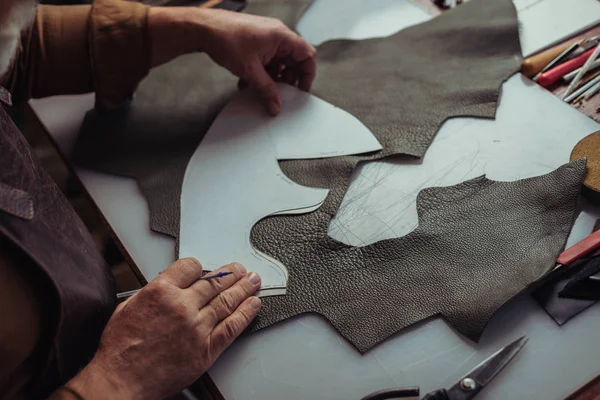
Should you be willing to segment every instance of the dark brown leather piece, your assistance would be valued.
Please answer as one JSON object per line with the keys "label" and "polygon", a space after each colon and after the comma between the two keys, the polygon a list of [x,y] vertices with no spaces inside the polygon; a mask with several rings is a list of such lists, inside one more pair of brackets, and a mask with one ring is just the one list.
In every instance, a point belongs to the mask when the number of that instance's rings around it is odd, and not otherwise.
{"label": "dark brown leather piece", "polygon": [[[500,83],[520,67],[520,51],[516,15],[511,0],[476,0],[429,22],[402,31],[388,38],[359,41],[337,40],[319,46],[319,69],[313,92],[354,114],[372,129],[384,148],[377,157],[403,153],[422,156],[443,121],[453,116],[494,117]],[[130,109],[116,113],[99,115],[94,110],[87,114],[74,154],[74,161],[84,167],[136,179],[149,204],[151,229],[174,237],[178,237],[179,229],[181,184],[187,162],[214,119],[236,89],[236,79],[204,55],[199,54],[182,57],[153,71],[140,85]],[[252,1],[245,12],[278,18],[293,27],[311,1],[306,0],[289,2],[273,0]],[[362,90],[355,90],[358,83]],[[346,182],[346,175],[339,180]]]}
{"label": "dark brown leather piece", "polygon": [[[188,161],[218,114],[237,90],[237,79],[229,72],[215,63],[206,54],[194,54],[181,57],[167,64],[152,70],[147,78],[140,83],[130,108],[109,112],[99,112],[92,109],[86,116],[73,155],[74,162],[86,168],[136,179],[150,208],[150,226],[152,230],[175,237],[179,234],[181,186]],[[292,25],[302,14],[311,1],[278,2],[254,1],[245,11],[252,14],[272,16]]]}
{"label": "dark brown leather piece", "polygon": [[578,268],[570,268],[565,270],[564,274],[560,275],[541,286],[532,292],[532,296],[546,312],[558,325],[562,325],[566,323],[571,319],[593,305],[595,301],[575,299],[559,297],[559,294],[573,278],[577,274]]}
{"label": "dark brown leather piece", "polygon": [[0,183],[0,211],[3,211],[17,217],[27,220],[31,220],[34,215],[34,208],[33,201],[29,193],[10,186],[1,182]]}
{"label": "dark brown leather piece", "polygon": [[0,105],[11,106],[12,106],[12,98],[11,94],[8,90],[1,86],[0,87]]}
{"label": "dark brown leather piece", "polygon": [[600,279],[593,277],[600,272],[600,256],[595,256],[586,261],[571,280],[559,294],[559,297],[582,300],[590,300],[595,301],[600,300]]}
{"label": "dark brown leather piece", "polygon": [[[576,280],[580,272],[585,266],[587,260],[583,259],[575,262],[554,277],[549,276],[547,282],[543,282],[532,292],[532,296],[555,322],[559,325],[563,325],[571,319],[591,306],[596,302],[591,299],[571,298],[567,296],[563,297],[562,292],[570,283]],[[600,220],[596,220],[592,232],[596,232],[600,227]],[[600,253],[597,251],[591,256],[595,258],[600,256]],[[583,187],[585,189],[585,179]]]}
{"label": "dark brown leather piece", "polygon": [[422,157],[442,123],[448,118],[464,116],[494,118],[501,83],[520,68],[521,58],[516,11],[510,0],[473,0],[428,22],[408,28],[389,37],[358,41],[350,40],[335,40],[327,42],[318,47],[319,69],[313,88],[314,94],[356,116],[374,133],[384,148],[383,155],[404,154]]}
{"label": "dark brown leather piece", "polygon": [[[97,248],[93,239],[69,203],[32,153],[28,144],[1,106],[0,109],[0,184],[4,188],[14,188],[18,194],[4,197],[2,201],[12,201],[8,208],[23,213],[27,218],[0,211],[0,236],[13,243],[25,256],[15,263],[26,276],[33,288],[44,287],[48,292],[43,304],[43,317],[53,316],[52,326],[56,329],[44,331],[44,338],[51,342],[51,349],[44,354],[38,365],[41,373],[30,385],[30,398],[44,398],[78,372],[91,358],[96,350],[101,333],[116,304],[113,276]],[[30,201],[35,205],[35,213],[28,212]]]}
{"label": "dark brown leather piece", "polygon": [[[330,238],[327,233],[328,224],[340,201],[332,197],[308,219],[303,216],[281,216],[268,218],[255,225],[252,234],[252,241],[258,249],[284,262],[290,273],[286,295],[263,298],[262,309],[249,331],[256,331],[296,315],[311,312],[319,313],[329,320],[336,329],[362,353],[405,327],[430,317],[440,316],[459,332],[476,342],[492,316],[504,303],[551,270],[568,237],[575,215],[579,193],[585,170],[584,159],[566,165],[547,175],[514,182],[496,182],[480,177],[452,187],[423,189],[418,196],[419,227],[407,236],[378,242],[364,247],[352,247]],[[335,178],[352,164],[331,160],[304,160],[287,163],[286,174],[298,183],[313,186]]]}

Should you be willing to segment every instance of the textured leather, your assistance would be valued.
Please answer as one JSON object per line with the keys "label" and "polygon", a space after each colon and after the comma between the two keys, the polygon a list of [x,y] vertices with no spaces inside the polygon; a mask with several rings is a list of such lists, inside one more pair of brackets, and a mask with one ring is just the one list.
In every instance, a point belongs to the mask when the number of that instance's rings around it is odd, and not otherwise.
{"label": "textured leather", "polygon": [[[152,70],[148,77],[140,83],[130,108],[101,113],[93,109],[87,113],[73,155],[74,162],[86,168],[136,179],[143,195],[147,199],[150,213],[150,229],[176,238],[179,232],[181,189],[185,170],[189,160],[216,117],[237,91],[237,78],[214,62],[206,54],[193,54],[184,56]],[[277,2],[271,1],[254,1],[245,11],[257,15],[266,15],[278,18],[289,24],[295,23],[311,1]]]}
{"label": "textured leather", "polygon": [[371,129],[384,148],[383,155],[399,153],[422,157],[442,123],[448,118],[462,116],[494,118],[501,82],[518,70],[521,60],[516,11],[511,0],[474,0],[427,22],[406,29],[389,37],[365,40],[333,40],[318,46],[319,70],[312,89],[315,95],[351,113]]}
{"label": "textured leather", "polygon": [[597,256],[590,258],[578,271],[565,287],[559,294],[559,297],[564,297],[572,299],[600,301],[600,279],[592,278],[592,276],[600,272],[600,256]]}
{"label": "textured leather", "polygon": [[[443,121],[453,116],[494,117],[501,82],[520,67],[520,52],[516,14],[511,0],[475,0],[428,22],[402,31],[387,38],[360,41],[338,40],[326,43],[319,47],[319,70],[312,92],[356,116],[371,129],[384,148],[376,158],[403,153],[422,156]],[[236,89],[236,79],[202,53],[183,57],[154,70],[140,85],[130,109],[107,115],[92,111],[87,115],[74,152],[74,161],[84,167],[136,179],[150,207],[150,229],[176,237],[179,231],[181,185],[187,162],[217,114],[229,100]],[[252,1],[245,12],[278,18],[293,27],[311,1],[291,1]],[[348,174],[339,179],[346,182]],[[358,83],[362,90],[355,90]]]}
{"label": "textured leather", "polygon": [[34,215],[33,199],[29,193],[10,186],[1,182],[0,183],[0,211],[3,211],[17,217],[27,220],[31,220]]}
{"label": "textured leather", "polygon": [[12,106],[12,98],[11,94],[8,90],[1,86],[0,87],[0,105],[11,106]]}
{"label": "textured leather", "polygon": [[[254,226],[252,241],[258,249],[284,262],[290,271],[286,296],[264,297],[261,312],[250,328],[252,332],[301,313],[314,312],[325,316],[339,332],[362,353],[401,329],[429,317],[440,315],[455,329],[473,340],[477,341],[489,319],[503,304],[549,271],[564,246],[574,219],[578,197],[585,170],[584,159],[566,165],[547,175],[514,182],[495,182],[480,177],[452,187],[424,189],[418,196],[419,227],[407,236],[378,242],[364,247],[352,247],[336,241],[326,234],[334,201],[328,201],[307,220],[300,216],[283,216],[268,218]],[[320,171],[310,171],[312,161],[303,160],[284,172],[298,183],[313,186],[315,176],[322,176],[324,181],[337,177],[321,164]]]}
{"label": "textured leather", "polygon": [[[532,292],[532,296],[546,312],[558,325],[562,325],[594,304],[596,302],[590,299],[574,298],[567,296],[563,296],[563,291],[571,282],[576,281],[579,274],[585,266],[587,259],[576,260],[576,261],[567,268],[563,268],[561,272],[556,274],[556,276],[549,276],[544,281],[539,283],[538,287]],[[600,220],[596,220],[592,233],[600,229]],[[600,256],[600,252],[596,252],[591,256],[595,258]],[[585,187],[585,178],[584,183],[582,187]]]}
{"label": "textured leather", "polygon": [[559,294],[573,278],[577,274],[578,269],[572,266],[565,270],[563,274],[552,279],[542,285],[532,292],[532,296],[546,312],[558,325],[562,325],[594,304],[594,301],[566,298],[560,297]]}
{"label": "textured leather", "polygon": [[[39,365],[40,374],[30,386],[30,398],[44,398],[75,375],[91,358],[95,352],[101,333],[115,306],[115,291],[112,275],[93,239],[69,203],[32,153],[31,149],[5,111],[0,106],[0,235],[10,241],[27,256],[27,265],[18,264],[27,274],[30,284],[48,295],[44,297],[43,317],[54,321],[43,333],[50,347]],[[44,346],[40,343],[39,351],[43,353]],[[30,262],[32,270],[28,270]]]}

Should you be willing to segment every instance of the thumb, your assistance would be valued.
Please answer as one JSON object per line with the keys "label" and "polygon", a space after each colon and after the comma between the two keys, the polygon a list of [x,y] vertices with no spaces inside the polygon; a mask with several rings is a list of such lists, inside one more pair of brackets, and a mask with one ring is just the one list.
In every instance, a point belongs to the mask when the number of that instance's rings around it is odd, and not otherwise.
{"label": "thumb", "polygon": [[281,108],[281,102],[279,92],[275,82],[267,72],[262,64],[258,61],[253,63],[249,69],[247,75],[243,78],[251,87],[258,91],[268,112],[273,116],[278,114]]}

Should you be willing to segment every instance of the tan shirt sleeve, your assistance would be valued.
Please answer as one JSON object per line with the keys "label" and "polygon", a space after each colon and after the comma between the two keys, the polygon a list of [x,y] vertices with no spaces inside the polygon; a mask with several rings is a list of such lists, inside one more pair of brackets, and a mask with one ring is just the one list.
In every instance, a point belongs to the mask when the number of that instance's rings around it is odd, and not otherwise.
{"label": "tan shirt sleeve", "polygon": [[0,84],[11,92],[15,101],[24,101],[32,97],[36,98],[60,94],[77,94],[96,91],[97,106],[107,108],[118,107],[128,95],[132,93],[141,79],[147,74],[150,67],[151,50],[147,25],[148,7],[138,3],[121,0],[96,0],[92,6],[61,6],[39,5],[33,24],[23,32],[21,43],[11,67],[0,79]]}

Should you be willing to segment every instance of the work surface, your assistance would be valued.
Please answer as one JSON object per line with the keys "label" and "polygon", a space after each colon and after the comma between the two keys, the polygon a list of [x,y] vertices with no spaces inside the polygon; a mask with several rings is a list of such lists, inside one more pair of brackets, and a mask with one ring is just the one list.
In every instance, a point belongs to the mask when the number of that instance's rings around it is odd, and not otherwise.
{"label": "work surface", "polygon": [[[405,330],[362,356],[339,336],[324,319],[314,315],[300,316],[239,340],[227,351],[209,373],[226,399],[354,399],[372,391],[387,387],[419,385],[422,393],[452,384],[463,374],[498,348],[525,334],[530,340],[521,353],[478,398],[485,399],[561,399],[600,372],[600,352],[597,348],[597,333],[600,329],[600,307],[594,306],[562,327],[558,327],[530,297],[521,295],[505,306],[493,319],[477,345],[461,337],[440,320],[430,320]],[[422,187],[452,184],[485,173],[490,179],[513,180],[545,173],[568,161],[568,154],[578,138],[600,129],[596,123],[577,113],[550,94],[516,74],[504,84],[496,121],[453,119],[444,124],[422,162],[395,161],[369,164],[359,169],[338,215],[331,224],[330,233],[335,239],[357,245],[406,234],[415,228],[414,197]],[[147,207],[133,180],[77,169],[77,174],[131,257],[147,279],[151,280],[174,259],[173,239],[149,231]],[[299,30],[313,29],[316,36],[347,35],[356,38],[389,34],[400,27],[423,21],[428,17],[406,1],[381,0],[381,9],[359,12],[366,2],[350,1],[340,28],[334,33],[319,21],[327,12],[327,1],[321,1],[302,21]],[[33,101],[32,106],[62,152],[68,156],[76,139],[85,112],[93,106],[93,95],[60,97]],[[589,233],[600,211],[582,201],[582,210],[568,242],[573,243]],[[522,20],[523,34],[544,29],[541,25]],[[497,147],[486,147],[486,143],[499,143]]]}

